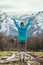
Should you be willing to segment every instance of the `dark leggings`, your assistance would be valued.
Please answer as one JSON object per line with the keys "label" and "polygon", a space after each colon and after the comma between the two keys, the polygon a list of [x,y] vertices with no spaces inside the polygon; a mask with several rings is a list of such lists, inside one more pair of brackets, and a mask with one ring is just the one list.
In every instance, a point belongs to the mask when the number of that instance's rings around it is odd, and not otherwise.
{"label": "dark leggings", "polygon": [[24,51],[22,52],[26,52],[27,41],[18,41],[18,51],[20,52]]}

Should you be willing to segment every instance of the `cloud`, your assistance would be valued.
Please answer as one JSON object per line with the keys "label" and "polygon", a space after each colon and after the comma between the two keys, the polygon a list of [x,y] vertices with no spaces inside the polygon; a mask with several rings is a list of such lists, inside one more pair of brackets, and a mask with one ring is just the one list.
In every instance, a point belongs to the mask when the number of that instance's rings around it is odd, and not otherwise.
{"label": "cloud", "polygon": [[43,0],[0,0],[0,9],[4,9],[4,11],[10,11],[14,12],[12,11],[19,12],[31,12],[36,11],[34,12],[43,10]]}
{"label": "cloud", "polygon": [[7,5],[2,5],[1,4],[0,9],[13,9],[17,7],[11,5],[9,5],[11,6]]}

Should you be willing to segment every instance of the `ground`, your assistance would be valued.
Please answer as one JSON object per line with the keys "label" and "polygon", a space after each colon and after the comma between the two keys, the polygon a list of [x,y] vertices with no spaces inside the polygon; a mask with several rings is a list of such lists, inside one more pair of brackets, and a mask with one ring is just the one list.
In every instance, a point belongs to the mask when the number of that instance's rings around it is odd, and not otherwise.
{"label": "ground", "polygon": [[[41,63],[41,65],[43,65],[43,52],[26,52],[37,59],[36,60],[36,61]],[[0,64],[1,65],[27,65],[26,62],[8,62],[10,63]],[[12,52],[13,52],[15,51],[0,51],[0,58],[6,56],[6,58],[9,54],[10,56]]]}

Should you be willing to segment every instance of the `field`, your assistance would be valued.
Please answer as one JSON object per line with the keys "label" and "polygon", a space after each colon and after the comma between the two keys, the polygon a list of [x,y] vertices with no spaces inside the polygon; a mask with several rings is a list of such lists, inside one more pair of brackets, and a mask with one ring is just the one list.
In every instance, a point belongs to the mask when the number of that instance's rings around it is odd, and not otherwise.
{"label": "field", "polygon": [[43,52],[27,52],[30,54],[36,57],[41,58],[43,59]]}
{"label": "field", "polygon": [[[37,59],[36,60],[36,61],[41,63],[41,65],[43,65],[43,52],[26,52]],[[0,51],[0,58],[9,56],[13,53],[12,52],[14,53],[14,51]],[[11,63],[0,64],[1,65],[26,65],[26,63],[24,62],[9,62]],[[15,51],[15,53],[16,53],[16,52]]]}

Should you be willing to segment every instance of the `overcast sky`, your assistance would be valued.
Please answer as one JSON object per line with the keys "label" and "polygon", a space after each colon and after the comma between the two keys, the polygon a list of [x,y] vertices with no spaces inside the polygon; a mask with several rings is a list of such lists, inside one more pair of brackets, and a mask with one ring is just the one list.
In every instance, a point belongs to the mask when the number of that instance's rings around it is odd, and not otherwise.
{"label": "overcast sky", "polygon": [[43,10],[43,0],[0,0],[0,9],[4,10],[2,11],[11,12],[35,12],[38,11],[36,12],[41,11]]}

